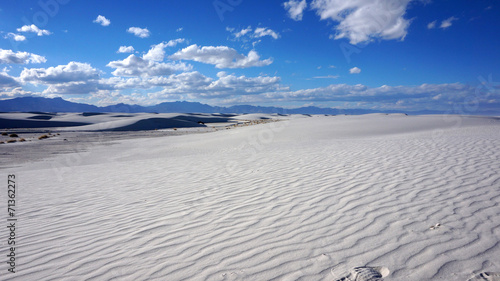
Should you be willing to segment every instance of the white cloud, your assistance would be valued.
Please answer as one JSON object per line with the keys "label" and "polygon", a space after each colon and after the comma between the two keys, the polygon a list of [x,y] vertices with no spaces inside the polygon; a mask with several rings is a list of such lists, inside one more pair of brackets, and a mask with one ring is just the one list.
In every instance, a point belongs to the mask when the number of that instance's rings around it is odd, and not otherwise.
{"label": "white cloud", "polygon": [[75,62],[71,61],[66,65],[59,65],[55,67],[24,69],[20,75],[19,80],[25,83],[30,83],[36,85],[44,85],[48,87],[41,93],[50,97],[65,95],[82,94],[88,94],[96,91],[100,88],[110,87],[107,85],[101,85],[100,80],[101,71],[93,67],[87,63]]}
{"label": "white cloud", "polygon": [[272,30],[268,28],[256,28],[254,32],[254,37],[258,38],[266,36],[270,36],[274,38],[274,39],[278,39],[279,38],[279,34]]}
{"label": "white cloud", "polygon": [[276,32],[269,28],[265,27],[260,27],[255,29],[255,30],[250,26],[248,26],[248,27],[234,33],[235,29],[236,28],[233,28],[227,27],[226,30],[232,33],[233,36],[237,39],[242,39],[246,40],[259,38],[267,36],[269,36],[275,39],[277,39],[281,36]]}
{"label": "white cloud", "polygon": [[167,77],[155,77],[144,79],[140,82],[146,87],[151,87],[162,86],[163,90],[153,93],[148,94],[148,97],[156,99],[166,99],[168,95],[170,97],[175,96],[180,97],[180,95],[190,95],[194,96],[206,91],[205,89],[210,85],[213,79],[205,76],[197,71],[192,72],[185,72],[178,74],[173,74]]}
{"label": "white cloud", "polygon": [[111,73],[116,76],[126,76],[130,77],[137,76],[142,76],[144,77],[153,76],[170,75],[176,72],[183,71],[188,71],[192,69],[192,65],[187,65],[183,63],[158,63],[158,62],[141,58],[134,55],[130,55],[130,56],[123,60],[116,61],[112,61],[106,66],[117,69]]}
{"label": "white cloud", "polygon": [[183,27],[179,27],[181,28],[176,29],[176,32],[180,32],[183,31]]}
{"label": "white cloud", "polygon": [[144,61],[145,60],[158,61],[163,61],[165,56],[165,52],[166,44],[162,43],[159,44],[151,46],[153,47],[143,56]]}
{"label": "white cloud", "polygon": [[75,62],[71,62],[66,65],[59,65],[54,67],[25,69],[20,73],[19,81],[36,85],[43,85],[48,87],[40,93],[36,94],[42,94],[49,97],[79,94],[87,94],[96,92],[100,90],[110,90],[114,88],[113,84],[105,83],[106,79],[103,79],[99,76],[103,73],[87,63]]}
{"label": "white cloud", "polygon": [[357,74],[361,73],[361,69],[357,67],[354,67],[349,70],[350,74]]}
{"label": "white cloud", "polygon": [[440,26],[440,28],[445,29],[451,26],[452,26],[453,21],[458,20],[458,18],[452,16],[452,17],[449,18],[445,20],[443,20]]}
{"label": "white cloud", "polygon": [[148,97],[159,100],[170,99],[178,99],[182,97],[209,99],[218,99],[232,96],[234,97],[242,95],[257,95],[278,90],[279,86],[280,78],[264,76],[252,77],[229,75],[223,71],[217,74],[218,79],[214,81],[212,78],[209,78],[197,72],[189,72],[167,77],[160,77],[165,88],[158,92],[148,94]]}
{"label": "white cloud", "polygon": [[224,72],[219,72],[217,75],[219,79],[213,82],[206,88],[207,92],[200,95],[205,98],[210,97],[210,98],[231,95],[241,95],[258,94],[276,90],[279,85],[280,79],[279,77],[260,76],[256,77],[252,77],[229,75]]}
{"label": "white cloud", "polygon": [[38,96],[41,94],[23,90],[22,87],[17,87],[12,89],[3,87],[4,88],[0,88],[0,99],[10,99],[18,97],[31,96]]}
{"label": "white cloud", "polygon": [[25,25],[20,28],[17,28],[17,31],[20,32],[29,32],[36,33],[38,37],[39,36],[48,35],[52,34],[51,32],[47,30],[39,29],[36,25],[32,24],[30,25]]}
{"label": "white cloud", "polygon": [[0,71],[0,87],[12,88],[13,87],[19,87],[20,85],[18,81],[13,77],[12,77],[4,70],[5,71]]}
{"label": "white cloud", "polygon": [[[444,29],[445,29],[452,26],[454,20],[455,21],[459,19],[453,16],[447,19],[442,21],[439,27],[439,28]],[[435,21],[430,22],[427,26],[428,29],[432,29],[436,28],[437,23],[436,19]]]}
{"label": "white cloud", "polygon": [[147,28],[131,27],[128,30],[127,28],[127,32],[131,33],[138,37],[142,38],[146,38],[150,36],[150,32]]}
{"label": "white cloud", "polygon": [[45,57],[38,55],[26,52],[14,52],[11,50],[0,49],[0,64],[17,64],[38,63],[45,63],[46,61]]}
{"label": "white cloud", "polygon": [[336,0],[313,0],[311,6],[323,20],[329,19],[339,23],[336,27],[336,32],[335,39],[348,38],[351,44],[357,44],[363,42],[369,42],[376,38],[387,40],[395,39],[399,39],[403,40],[407,34],[407,30],[411,22],[404,18],[410,0],[358,0],[354,1]]}
{"label": "white cloud", "polygon": [[[246,28],[241,30],[241,31],[234,33],[234,35],[236,38],[240,38],[240,37],[244,36],[252,31],[252,30],[251,26],[250,26]],[[231,29],[226,29],[229,30]]]}
{"label": "white cloud", "polygon": [[223,72],[219,72],[216,79],[209,78],[198,72],[185,72],[178,74],[174,74],[167,76],[143,77],[135,77],[131,78],[115,77],[107,79],[101,79],[101,89],[105,83],[108,89],[148,89],[162,87],[162,91],[152,92],[147,94],[148,99],[160,101],[170,99],[176,100],[189,99],[218,99],[231,96],[234,97],[241,95],[257,95],[278,90],[280,87],[280,77],[275,77],[261,76],[255,77],[237,76]]}
{"label": "white cloud", "polygon": [[133,46],[120,46],[119,51],[118,49],[117,53],[133,53],[135,50]]}
{"label": "white cloud", "polygon": [[71,95],[77,95],[88,94],[93,93],[99,91],[99,80],[90,80],[88,81],[83,81],[69,82],[53,84],[49,84],[47,88],[43,92],[44,95],[52,96]]}
{"label": "white cloud", "polygon": [[43,68],[33,68],[29,69],[25,68],[20,75],[20,79],[24,82],[28,82],[36,84],[56,84],[73,82],[71,83],[86,81],[99,78],[101,73],[100,71],[90,66],[90,64],[77,62],[72,61],[66,65],[59,65],[55,67]]}
{"label": "white cloud", "polygon": [[426,109],[443,110],[448,110],[453,109],[453,105],[463,104],[465,100],[475,97],[475,101],[479,103],[487,109],[485,105],[487,102],[495,97],[500,97],[500,92],[494,93],[490,92],[486,94],[478,94],[476,88],[471,86],[458,83],[452,84],[423,84],[419,86],[389,86],[385,85],[377,88],[372,88],[362,85],[333,84],[325,87],[292,91],[279,91],[268,93],[263,96],[257,96],[254,102],[273,102],[284,101],[288,102],[297,101],[320,102],[335,102],[362,103],[373,109],[390,109],[401,108],[409,110],[422,110]]}
{"label": "white cloud", "polygon": [[315,79],[335,79],[339,78],[339,75],[328,75],[326,76],[318,76],[312,77]]}
{"label": "white cloud", "polygon": [[253,50],[249,52],[247,56],[240,54],[235,50],[226,46],[205,46],[200,48],[198,45],[194,44],[183,49],[170,56],[170,59],[177,60],[191,60],[208,64],[213,64],[217,68],[241,68],[256,67],[270,65],[273,61],[270,59],[260,60],[260,56]]}
{"label": "white cloud", "polygon": [[167,77],[154,77],[147,79],[143,79],[142,83],[143,83],[147,86],[163,86],[164,88],[163,93],[172,94],[189,94],[199,93],[205,91],[205,88],[209,86],[213,79],[205,76],[197,71],[191,72],[185,72],[178,74],[173,74]]}
{"label": "white cloud", "polygon": [[303,12],[307,6],[307,4],[306,0],[299,1],[297,0],[291,0],[289,1],[284,3],[283,5],[284,7],[287,11],[290,18],[296,21],[301,21],[303,16]]}
{"label": "white cloud", "polygon": [[111,22],[110,20],[103,16],[102,15],[98,15],[98,17],[92,22],[100,24],[103,26],[109,26]]}
{"label": "white cloud", "polygon": [[144,95],[139,93],[123,94],[118,91],[108,90],[99,90],[93,93],[92,93],[84,99],[80,98],[68,98],[67,100],[75,102],[84,103],[88,103],[96,100],[96,105],[100,106],[104,106],[115,105],[118,103],[131,104],[139,104],[148,106],[149,105],[154,105],[156,101],[151,99]]}
{"label": "white cloud", "polygon": [[165,56],[165,50],[163,50],[167,47],[173,47],[180,43],[186,42],[184,38],[178,38],[180,39],[169,40],[171,41],[161,43],[156,45],[153,45],[151,49],[143,56],[143,59],[147,60],[158,61],[163,61]]}
{"label": "white cloud", "polygon": [[6,37],[7,38],[11,38],[15,41],[25,41],[26,39],[26,37],[22,35],[13,33],[8,33]]}
{"label": "white cloud", "polygon": [[166,45],[168,47],[174,47],[178,44],[183,43],[186,41],[184,38],[177,38],[179,39],[174,39],[167,42]]}

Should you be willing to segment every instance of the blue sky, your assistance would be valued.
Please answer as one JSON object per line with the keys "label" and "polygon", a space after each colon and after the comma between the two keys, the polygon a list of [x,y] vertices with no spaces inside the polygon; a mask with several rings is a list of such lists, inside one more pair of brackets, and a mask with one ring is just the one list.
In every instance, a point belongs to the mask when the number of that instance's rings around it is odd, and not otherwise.
{"label": "blue sky", "polygon": [[123,103],[147,105],[168,101],[186,100],[225,106],[240,104],[292,107],[306,106],[384,109],[407,111],[420,110],[439,110],[461,114],[476,114],[500,109],[500,4],[493,0],[358,0],[289,0],[259,1],[237,0],[140,0],[109,1],[79,0],[20,0],[0,2],[0,99],[27,96],[61,97],[70,101],[100,105]]}

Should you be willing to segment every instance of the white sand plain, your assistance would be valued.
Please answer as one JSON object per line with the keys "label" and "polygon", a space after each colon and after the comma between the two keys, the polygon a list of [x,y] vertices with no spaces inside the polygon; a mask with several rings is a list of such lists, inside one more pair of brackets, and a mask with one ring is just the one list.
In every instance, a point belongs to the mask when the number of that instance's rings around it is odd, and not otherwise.
{"label": "white sand plain", "polygon": [[[44,140],[0,145],[4,165],[0,170],[1,177],[6,183],[8,174],[15,174],[17,179],[17,274],[7,273],[8,264],[2,260],[0,271],[5,280],[373,280],[500,280],[500,238],[500,119],[491,117],[414,116],[373,114],[360,116],[237,116],[220,124],[218,132],[209,126],[204,128],[209,133],[150,136],[151,132],[120,132],[119,138],[110,138],[110,132],[75,132],[64,128],[51,130],[61,134]],[[229,123],[264,117],[282,121],[224,129]],[[120,128],[148,118],[135,116],[135,121],[108,121],[107,128]],[[0,209],[6,222],[7,187],[0,194]],[[94,120],[89,130],[96,130],[106,117]],[[6,239],[1,240],[1,252],[6,253],[8,248]],[[65,147],[62,154],[50,149],[52,144],[57,148]],[[0,236],[6,237],[8,231],[3,227]],[[9,168],[5,161],[16,163]],[[16,115],[8,118],[27,118]]]}

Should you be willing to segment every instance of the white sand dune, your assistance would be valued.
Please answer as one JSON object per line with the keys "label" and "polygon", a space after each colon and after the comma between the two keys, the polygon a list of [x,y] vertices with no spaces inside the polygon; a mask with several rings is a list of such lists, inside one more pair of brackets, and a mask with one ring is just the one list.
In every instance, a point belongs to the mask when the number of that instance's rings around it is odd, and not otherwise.
{"label": "white sand dune", "polygon": [[[362,116],[289,116],[283,121],[201,134],[119,140],[112,145],[96,144],[85,150],[62,154],[18,167],[0,170],[3,180],[11,172],[18,177],[18,273],[6,275],[9,280],[373,280],[498,280],[500,269],[500,125],[499,118],[442,116],[366,115]],[[0,209],[5,210],[6,192],[1,192]],[[7,271],[7,263],[1,262],[2,277]],[[7,152],[11,144],[3,144],[0,149]],[[7,248],[5,239],[1,242],[3,251]],[[82,118],[67,119],[74,123]]]}
{"label": "white sand dune", "polygon": [[231,122],[236,123],[245,117],[240,116],[236,119],[232,119],[237,115],[223,114],[192,114],[164,113],[160,114],[154,113],[64,113],[34,113],[0,113],[0,128],[55,128],[66,131],[132,131],[162,129],[177,128],[206,127],[205,123],[226,123]]}

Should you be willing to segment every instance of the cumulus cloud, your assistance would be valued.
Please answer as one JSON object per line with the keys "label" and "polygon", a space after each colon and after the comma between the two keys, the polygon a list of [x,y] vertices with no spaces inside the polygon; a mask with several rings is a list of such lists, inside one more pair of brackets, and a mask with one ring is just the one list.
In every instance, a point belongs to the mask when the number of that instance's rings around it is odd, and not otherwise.
{"label": "cumulus cloud", "polygon": [[163,44],[166,44],[166,47],[174,47],[178,44],[183,43],[187,40],[183,38],[179,38],[177,39],[170,40],[166,43]]}
{"label": "cumulus cloud", "polygon": [[361,73],[361,69],[357,67],[354,67],[349,70],[350,74],[357,74]]}
{"label": "cumulus cloud", "polygon": [[143,77],[137,77],[129,78],[117,77],[111,78],[100,82],[111,86],[115,89],[147,89],[160,87],[164,88],[160,91],[148,93],[148,98],[156,100],[194,98],[210,99],[223,98],[231,96],[248,95],[257,95],[278,90],[280,81],[279,77],[260,76],[254,77],[238,76],[220,71],[217,75],[217,79],[210,78],[196,71],[174,74],[167,76]]}
{"label": "cumulus cloud", "polygon": [[162,43],[159,44],[151,46],[153,47],[144,55],[143,54],[143,59],[147,60],[158,61],[163,61],[165,56],[165,50],[163,50],[167,47],[166,44]]}
{"label": "cumulus cloud", "polygon": [[355,1],[333,0],[312,0],[311,7],[315,10],[322,20],[332,20],[339,23],[336,27],[336,32],[335,39],[348,38],[351,44],[357,44],[363,42],[368,42],[377,38],[386,40],[397,39],[403,40],[407,34],[410,21],[404,18],[408,5],[411,0],[359,0]]}
{"label": "cumulus cloud", "polygon": [[258,38],[266,36],[270,36],[274,38],[274,39],[278,39],[279,38],[279,34],[272,30],[268,28],[256,28],[254,32],[254,37]]}
{"label": "cumulus cloud", "polygon": [[135,50],[133,46],[120,46],[118,51],[116,52],[119,53],[133,53]]}
{"label": "cumulus cloud", "polygon": [[38,68],[24,69],[20,75],[20,79],[24,82],[28,82],[36,84],[55,84],[71,82],[77,82],[86,81],[99,78],[101,73],[100,71],[92,67],[90,64],[77,62],[72,61],[66,65],[59,65],[55,67],[43,68]]}
{"label": "cumulus cloud", "polygon": [[79,95],[88,94],[99,91],[99,80],[90,80],[88,81],[66,82],[67,83],[50,84],[43,92],[43,94],[48,95],[58,96],[63,95]]}
{"label": "cumulus cloud", "polygon": [[203,97],[211,97],[209,98],[232,95],[239,95],[258,94],[276,90],[279,85],[280,79],[279,77],[260,76],[256,77],[251,77],[231,75],[224,72],[220,72],[216,75],[219,79],[211,83],[206,89],[206,93],[200,95]]}
{"label": "cumulus cloud", "polygon": [[20,32],[27,32],[36,33],[38,37],[39,36],[49,35],[52,34],[51,32],[47,30],[39,29],[36,25],[32,24],[30,25],[25,25],[20,28],[17,28],[17,31]]}
{"label": "cumulus cloud", "polygon": [[37,93],[46,96],[57,96],[81,94],[90,94],[102,90],[113,90],[116,86],[112,83],[107,83],[107,79],[101,78],[102,72],[87,63],[75,62],[71,62],[66,65],[59,65],[54,67],[25,69],[21,72],[19,79],[24,84],[28,83],[36,85],[42,85],[48,87],[40,93]]}
{"label": "cumulus cloud", "polygon": [[427,25],[428,30],[429,29],[434,29],[436,26],[437,21],[433,21],[431,22]]}
{"label": "cumulus cloud", "polygon": [[143,56],[144,59],[149,60],[157,61],[161,61],[164,59],[165,55],[165,51],[164,49],[168,47],[173,47],[180,43],[184,42],[186,40],[182,38],[178,38],[180,39],[169,40],[171,41],[161,43],[156,45],[153,45],[151,49]]}
{"label": "cumulus cloud", "polygon": [[259,38],[267,36],[269,36],[275,39],[277,39],[281,36],[277,32],[269,28],[265,27],[260,27],[255,29],[255,30],[250,26],[239,31],[235,31],[235,28],[233,28],[227,27],[226,30],[232,33],[233,37],[237,39],[246,39],[246,40]]}
{"label": "cumulus cloud", "polygon": [[160,79],[165,87],[163,90],[148,94],[148,97],[159,100],[170,99],[188,98],[195,99],[220,99],[222,98],[263,94],[269,92],[279,90],[280,77],[274,77],[262,76],[254,77],[238,76],[220,71],[217,75],[218,79],[216,80],[207,77],[197,72],[187,72],[176,75],[173,75]]}
{"label": "cumulus cloud", "polygon": [[10,88],[13,87],[19,87],[20,85],[18,81],[13,77],[12,77],[4,70],[5,71],[0,71],[0,87]]}
{"label": "cumulus cloud", "polygon": [[196,71],[191,72],[185,72],[177,74],[173,74],[169,76],[153,77],[145,79],[143,77],[142,81],[136,81],[134,82],[139,83],[144,87],[155,87],[159,86],[163,87],[163,90],[152,94],[148,94],[149,97],[162,99],[161,97],[167,95],[196,95],[200,93],[205,91],[206,87],[210,85],[213,79],[206,76]]}
{"label": "cumulus cloud", "polygon": [[458,18],[451,16],[453,17],[451,17],[447,19],[442,21],[440,27],[441,29],[445,29],[452,26],[453,22],[454,21],[458,20]]}
{"label": "cumulus cloud", "polygon": [[0,64],[17,64],[38,63],[42,63],[46,62],[46,61],[45,57],[38,55],[26,52],[14,52],[11,50],[0,49]]}
{"label": "cumulus cloud", "polygon": [[6,37],[7,38],[11,38],[15,41],[25,41],[26,39],[26,37],[22,35],[13,33],[8,33]]}
{"label": "cumulus cloud", "polygon": [[111,22],[110,20],[103,16],[102,15],[98,15],[98,17],[92,22],[100,24],[103,26],[109,26]]}
{"label": "cumulus cloud", "polygon": [[160,63],[156,61],[146,59],[138,57],[134,55],[131,55],[124,60],[112,61],[106,66],[117,69],[111,73],[116,76],[126,76],[130,77],[135,76],[153,76],[170,75],[176,72],[183,71],[188,71],[192,69],[192,65],[187,65],[183,63]]}
{"label": "cumulus cloud", "polygon": [[209,46],[199,47],[196,43],[177,52],[170,57],[170,59],[177,60],[191,60],[208,64],[213,64],[217,68],[243,68],[256,67],[269,65],[273,62],[271,58],[260,61],[260,57],[257,52],[253,50],[249,52],[247,56],[240,54],[235,50],[226,46]]}
{"label": "cumulus cloud", "polygon": [[10,99],[18,97],[31,96],[37,96],[41,94],[37,93],[23,90],[22,87],[9,88],[3,87],[1,88],[0,89],[0,99]]}
{"label": "cumulus cloud", "polygon": [[[240,37],[244,36],[252,31],[252,29],[250,25],[249,27],[242,29],[242,30],[237,32],[233,34],[236,38],[240,38]],[[225,30],[232,31],[235,29],[228,28]]]}
{"label": "cumulus cloud", "polygon": [[340,77],[339,75],[328,75],[326,76],[318,76],[312,77],[315,79],[336,79]]}
{"label": "cumulus cloud", "polygon": [[283,5],[284,7],[287,11],[290,18],[296,21],[301,21],[303,16],[303,12],[307,6],[307,4],[306,0],[299,1],[297,0],[291,0],[289,1],[284,3]]}
{"label": "cumulus cloud", "polygon": [[417,86],[384,86],[373,88],[360,84],[356,85],[338,84],[334,84],[324,87],[292,91],[279,91],[268,93],[264,96],[259,96],[255,102],[262,102],[269,101],[276,102],[280,101],[334,102],[362,103],[373,108],[397,109],[401,108],[409,110],[421,110],[425,109],[442,110],[448,110],[452,109],[453,105],[463,105],[465,101],[473,97],[476,102],[486,107],[487,101],[493,99],[500,97],[500,92],[495,93],[491,92],[479,94],[475,87],[458,83],[451,84],[424,84]]}
{"label": "cumulus cloud", "polygon": [[128,30],[127,28],[127,32],[131,33],[138,37],[142,38],[146,38],[150,36],[150,32],[147,28],[131,27]]}

